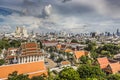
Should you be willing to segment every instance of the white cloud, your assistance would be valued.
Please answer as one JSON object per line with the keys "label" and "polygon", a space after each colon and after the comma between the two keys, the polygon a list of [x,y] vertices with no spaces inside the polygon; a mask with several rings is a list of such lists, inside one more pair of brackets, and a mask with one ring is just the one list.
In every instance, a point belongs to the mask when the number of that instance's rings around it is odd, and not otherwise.
{"label": "white cloud", "polygon": [[[104,31],[109,28],[114,24],[117,24],[118,27],[120,24],[118,23],[119,21],[117,23],[112,21],[111,23],[107,18],[106,20],[104,16],[117,18],[118,20],[120,17],[120,10],[115,6],[109,4],[107,0],[73,0],[69,2],[65,3],[61,3],[60,1],[54,0],[43,0],[45,1],[40,0],[40,4],[38,0],[27,0],[27,2],[23,3],[22,4],[22,0],[17,2],[17,1],[13,0],[16,1],[12,3],[9,0],[6,0],[6,1],[11,3],[11,4],[19,4],[18,7],[15,5],[6,5],[6,7],[9,7],[13,9],[13,8],[19,11],[25,10],[29,12],[26,13],[26,15],[22,16],[18,14],[14,14],[7,16],[0,16],[0,18],[4,19],[4,22],[0,23],[4,26],[5,25],[6,27],[6,24],[11,26],[24,25],[28,28],[26,29],[33,30],[46,29],[46,31],[49,30],[57,30],[57,31],[65,29],[65,30],[69,30],[75,32],[80,32],[95,31],[96,30],[100,31]],[[81,8],[81,6],[83,6],[82,8],[84,11],[84,6],[88,8],[90,7],[91,8],[96,12],[95,14],[93,13],[92,15],[98,14],[99,12],[101,18],[97,19],[99,16],[95,16],[91,17],[91,15],[89,12],[89,11],[85,13],[86,12],[82,13],[85,14],[82,16],[79,11]],[[40,16],[40,15],[42,14],[45,16],[50,16],[46,18],[37,17]],[[94,19],[96,19],[96,21],[91,21]],[[83,16],[87,17],[86,19],[84,18],[83,17]],[[77,13],[78,15],[74,14]],[[102,18],[103,20],[103,21],[101,20]],[[62,9],[57,9],[60,8]],[[62,12],[64,13],[59,13]],[[113,18],[108,18],[111,19]],[[84,26],[86,25],[87,27]],[[65,10],[65,14],[64,12]],[[27,5],[24,5],[25,4]],[[57,11],[58,10],[60,11]],[[68,15],[65,15],[66,14]],[[69,15],[70,14],[72,15]]]}
{"label": "white cloud", "polygon": [[46,6],[45,6],[43,10],[42,15],[43,17],[50,16],[52,11],[52,5],[50,4]]}

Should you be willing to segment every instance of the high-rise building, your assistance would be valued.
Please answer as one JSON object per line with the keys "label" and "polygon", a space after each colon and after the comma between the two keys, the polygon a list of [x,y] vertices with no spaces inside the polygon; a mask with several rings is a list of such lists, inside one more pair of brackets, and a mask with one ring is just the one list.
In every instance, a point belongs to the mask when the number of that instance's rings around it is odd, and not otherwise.
{"label": "high-rise building", "polygon": [[16,28],[14,37],[28,37],[28,35],[27,31],[24,26],[22,27],[18,27]]}
{"label": "high-rise building", "polygon": [[116,34],[118,36],[120,36],[120,33],[118,28]]}

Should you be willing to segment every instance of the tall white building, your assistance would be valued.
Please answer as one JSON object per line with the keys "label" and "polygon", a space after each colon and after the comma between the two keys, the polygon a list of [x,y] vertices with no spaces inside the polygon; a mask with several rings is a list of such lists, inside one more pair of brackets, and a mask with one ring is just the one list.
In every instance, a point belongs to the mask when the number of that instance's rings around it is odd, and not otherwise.
{"label": "tall white building", "polygon": [[18,37],[28,37],[28,34],[26,29],[24,28],[26,27],[17,27],[15,31],[15,35],[13,36]]}

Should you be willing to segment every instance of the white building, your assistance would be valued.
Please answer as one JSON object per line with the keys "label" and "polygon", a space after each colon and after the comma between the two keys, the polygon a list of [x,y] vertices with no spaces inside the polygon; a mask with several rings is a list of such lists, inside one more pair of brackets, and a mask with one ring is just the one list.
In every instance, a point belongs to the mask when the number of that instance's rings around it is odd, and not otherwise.
{"label": "white building", "polygon": [[23,63],[35,62],[40,61],[44,61],[44,54],[42,50],[40,48],[39,44],[38,44],[34,42],[28,42],[30,43],[25,43],[21,44],[20,49],[19,47],[16,52],[16,49],[7,50],[9,51],[8,55],[9,54],[6,59],[7,59],[9,64],[13,64],[18,63],[18,64]]}
{"label": "white building", "polygon": [[14,37],[28,37],[28,35],[27,31],[24,26],[22,27],[17,27],[15,31]]}

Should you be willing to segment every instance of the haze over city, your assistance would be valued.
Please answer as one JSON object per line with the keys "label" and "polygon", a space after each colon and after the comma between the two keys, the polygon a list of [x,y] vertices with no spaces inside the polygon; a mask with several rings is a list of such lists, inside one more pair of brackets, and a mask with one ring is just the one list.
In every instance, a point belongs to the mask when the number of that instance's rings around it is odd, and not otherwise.
{"label": "haze over city", "polygon": [[120,0],[0,0],[0,80],[120,80]]}
{"label": "haze over city", "polygon": [[37,32],[57,31],[66,30],[64,31],[76,33],[87,32],[103,32],[108,31],[112,32],[116,31],[117,27],[118,29],[120,25],[120,0],[0,0],[0,32],[10,32],[15,30],[16,26],[25,26],[28,30],[29,31],[33,30]]}

